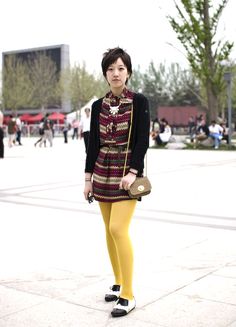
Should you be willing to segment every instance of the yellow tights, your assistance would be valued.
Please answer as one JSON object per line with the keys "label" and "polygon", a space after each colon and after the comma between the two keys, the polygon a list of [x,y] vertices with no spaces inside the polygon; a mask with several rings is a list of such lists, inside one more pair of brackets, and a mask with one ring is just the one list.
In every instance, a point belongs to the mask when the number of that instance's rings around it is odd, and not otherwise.
{"label": "yellow tights", "polygon": [[131,220],[137,201],[138,200],[125,200],[121,201],[112,203],[104,202],[99,202],[99,204],[105,225],[106,230],[106,234],[107,246],[115,278],[115,284],[122,286],[121,291],[121,297],[127,299],[133,299],[132,281],[133,275],[133,250],[131,242],[129,235],[129,228]]}

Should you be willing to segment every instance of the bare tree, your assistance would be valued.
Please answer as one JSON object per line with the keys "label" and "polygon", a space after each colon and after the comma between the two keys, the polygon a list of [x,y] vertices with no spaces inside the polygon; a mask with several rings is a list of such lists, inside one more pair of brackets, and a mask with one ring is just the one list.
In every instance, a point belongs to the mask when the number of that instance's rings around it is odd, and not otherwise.
{"label": "bare tree", "polygon": [[57,71],[56,64],[52,60],[52,59],[45,54],[41,53],[30,59],[28,61],[30,73],[30,77],[32,88],[32,95],[33,93],[32,101],[35,106],[41,107],[41,111],[44,112],[46,108],[50,105],[55,105],[56,101],[60,106],[60,100],[57,93],[57,86],[59,78]]}
{"label": "bare tree", "polygon": [[3,89],[2,93],[3,103],[3,107],[6,109],[10,109],[16,113],[17,110],[30,104],[32,95],[31,83],[30,82],[28,69],[26,65],[19,59],[17,59],[14,55],[6,57],[3,68]]}

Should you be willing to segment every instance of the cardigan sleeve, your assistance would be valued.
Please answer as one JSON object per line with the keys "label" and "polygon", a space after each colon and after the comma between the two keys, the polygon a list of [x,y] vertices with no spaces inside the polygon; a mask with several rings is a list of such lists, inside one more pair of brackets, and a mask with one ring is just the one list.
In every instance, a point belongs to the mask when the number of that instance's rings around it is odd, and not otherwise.
{"label": "cardigan sleeve", "polygon": [[144,95],[140,94],[136,94],[136,98],[134,100],[133,110],[134,116],[133,114],[132,133],[132,145],[131,143],[132,153],[131,158],[130,167],[138,170],[139,174],[142,174],[143,169],[144,165],[144,158],[147,150],[149,146],[150,122],[149,104],[147,99]]}
{"label": "cardigan sleeve", "polygon": [[99,151],[99,116],[102,99],[99,99],[93,103],[91,113],[90,131],[89,138],[89,143],[88,148],[85,165],[85,172],[93,173],[94,168],[95,164]]}

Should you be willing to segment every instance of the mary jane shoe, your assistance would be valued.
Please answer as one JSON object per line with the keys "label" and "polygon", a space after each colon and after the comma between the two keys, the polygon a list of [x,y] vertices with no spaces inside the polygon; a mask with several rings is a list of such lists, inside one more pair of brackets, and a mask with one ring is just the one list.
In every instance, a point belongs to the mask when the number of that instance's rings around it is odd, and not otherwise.
{"label": "mary jane shoe", "polygon": [[136,304],[135,299],[130,300],[126,299],[120,297],[117,301],[111,313],[112,317],[121,317],[126,315],[136,307]]}
{"label": "mary jane shoe", "polygon": [[120,294],[120,287],[121,289],[120,285],[115,285],[111,286],[109,290],[105,295],[105,301],[108,302],[116,301],[119,298]]}

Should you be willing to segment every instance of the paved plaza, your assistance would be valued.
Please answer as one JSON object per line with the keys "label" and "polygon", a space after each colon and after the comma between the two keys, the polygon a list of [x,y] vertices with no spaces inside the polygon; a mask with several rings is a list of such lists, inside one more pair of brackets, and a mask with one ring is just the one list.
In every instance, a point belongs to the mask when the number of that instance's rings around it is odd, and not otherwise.
{"label": "paved plaza", "polygon": [[148,149],[148,173],[153,185],[152,193],[137,205],[130,232],[132,236],[135,254],[134,288],[137,308],[126,317],[113,319],[110,315],[113,304],[104,302],[104,293],[113,282],[105,241],[105,233],[97,203],[88,204],[83,197],[85,155],[83,141],[70,139],[68,144],[63,144],[63,138],[54,138],[54,147],[34,147],[35,138],[22,138],[23,146],[8,147],[5,138],[5,158],[0,163],[0,327],[184,327],[236,327],[236,151],[216,151]]}

